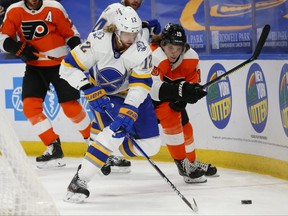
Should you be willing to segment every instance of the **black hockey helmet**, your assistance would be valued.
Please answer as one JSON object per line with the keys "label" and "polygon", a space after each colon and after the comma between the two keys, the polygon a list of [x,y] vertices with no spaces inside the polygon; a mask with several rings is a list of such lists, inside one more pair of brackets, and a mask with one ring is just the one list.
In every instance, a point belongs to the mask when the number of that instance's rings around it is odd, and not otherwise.
{"label": "black hockey helmet", "polygon": [[178,45],[183,46],[186,44],[187,40],[185,32],[183,28],[180,24],[169,23],[167,24],[166,24],[161,34],[162,36],[162,40],[167,43],[170,43],[174,45]]}

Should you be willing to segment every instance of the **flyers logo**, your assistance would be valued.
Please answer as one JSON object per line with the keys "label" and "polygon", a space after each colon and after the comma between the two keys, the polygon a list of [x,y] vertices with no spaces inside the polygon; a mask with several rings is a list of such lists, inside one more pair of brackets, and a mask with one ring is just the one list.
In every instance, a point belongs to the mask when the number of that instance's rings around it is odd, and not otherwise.
{"label": "flyers logo", "polygon": [[41,21],[29,21],[27,22],[22,22],[22,27],[21,25],[22,31],[22,32],[26,40],[32,40],[34,37],[39,38],[43,37],[48,34],[48,27],[45,22]]}
{"label": "flyers logo", "polygon": [[159,76],[160,72],[160,69],[159,68],[154,66],[153,71],[152,69],[151,75],[155,76]]}
{"label": "flyers logo", "polygon": [[[210,31],[240,30],[250,28],[251,28],[251,21],[249,16],[252,12],[252,6],[250,1],[243,1],[243,3],[236,3],[232,0],[224,2],[218,0],[215,4],[209,2],[210,12]],[[182,12],[180,19],[182,26],[187,29],[191,31],[198,31],[205,30],[205,22],[203,19],[203,15],[205,10],[204,5],[204,0],[190,0],[186,5]],[[258,19],[265,20],[269,14],[269,9],[272,9],[274,13],[272,14],[279,14],[279,20],[283,20],[283,22],[287,23],[288,14],[280,16],[281,12],[287,10],[285,5],[287,0],[257,0],[255,4],[256,12],[257,17],[262,17]]]}

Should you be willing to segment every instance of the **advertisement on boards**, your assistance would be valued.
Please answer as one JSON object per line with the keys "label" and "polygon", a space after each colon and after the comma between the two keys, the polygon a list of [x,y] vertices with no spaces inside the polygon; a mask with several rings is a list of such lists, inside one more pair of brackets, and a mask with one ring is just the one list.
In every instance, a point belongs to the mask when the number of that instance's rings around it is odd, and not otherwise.
{"label": "advertisement on boards", "polygon": [[[245,153],[265,156],[288,161],[288,64],[283,60],[259,60],[254,63],[222,79],[206,88],[208,95],[195,104],[189,104],[187,107],[188,115],[193,126],[196,148],[228,151]],[[32,127],[23,114],[21,97],[23,72],[25,67],[23,63],[16,64],[1,64],[1,70],[6,71],[2,76],[0,90],[0,104],[10,120],[18,136],[21,141],[40,141]],[[58,103],[57,96],[51,85],[44,102],[44,112],[46,116],[50,118],[56,132],[61,136],[61,141],[82,142],[82,138],[71,123],[64,114]],[[202,84],[214,79],[241,62],[241,60],[203,60],[201,63]],[[93,119],[87,102],[82,95],[80,102],[88,113],[91,119]]]}

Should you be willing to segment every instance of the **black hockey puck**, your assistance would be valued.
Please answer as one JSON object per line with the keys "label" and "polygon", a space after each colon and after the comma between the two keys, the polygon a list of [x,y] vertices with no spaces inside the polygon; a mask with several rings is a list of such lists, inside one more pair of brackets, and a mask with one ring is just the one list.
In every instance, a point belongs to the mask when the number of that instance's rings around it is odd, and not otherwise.
{"label": "black hockey puck", "polygon": [[241,200],[241,204],[252,204],[252,200]]}

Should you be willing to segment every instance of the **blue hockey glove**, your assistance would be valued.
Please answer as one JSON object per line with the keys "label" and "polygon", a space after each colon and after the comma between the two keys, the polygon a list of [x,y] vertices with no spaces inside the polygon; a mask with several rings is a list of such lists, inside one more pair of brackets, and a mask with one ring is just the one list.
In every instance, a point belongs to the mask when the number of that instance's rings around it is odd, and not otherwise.
{"label": "blue hockey glove", "polygon": [[113,137],[118,138],[125,137],[126,133],[130,133],[132,131],[133,127],[134,124],[138,117],[138,108],[134,107],[135,106],[128,105],[126,104],[121,107],[117,116],[111,124],[110,127],[111,130],[115,132],[115,133],[113,136]]}
{"label": "blue hockey glove", "polygon": [[93,109],[98,112],[103,113],[105,113],[105,109],[106,110],[111,112],[113,105],[110,101],[109,97],[106,96],[106,91],[100,87],[98,86],[93,86],[93,87],[83,90],[85,97],[89,103],[89,104],[91,107]]}
{"label": "blue hockey glove", "polygon": [[142,24],[142,28],[148,28],[149,30],[149,34],[151,35],[156,34],[160,34],[161,32],[161,26],[157,19],[153,19],[148,21],[143,21]]}

